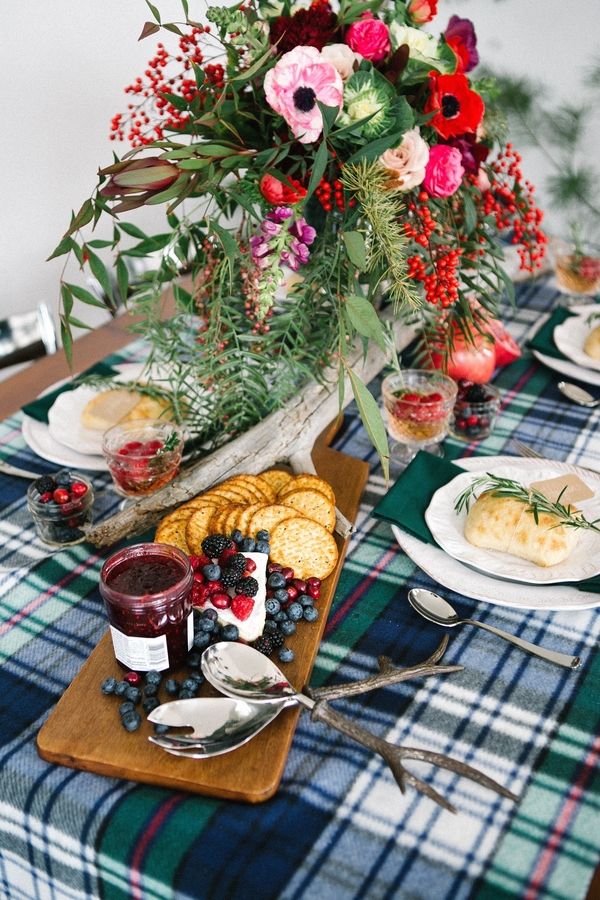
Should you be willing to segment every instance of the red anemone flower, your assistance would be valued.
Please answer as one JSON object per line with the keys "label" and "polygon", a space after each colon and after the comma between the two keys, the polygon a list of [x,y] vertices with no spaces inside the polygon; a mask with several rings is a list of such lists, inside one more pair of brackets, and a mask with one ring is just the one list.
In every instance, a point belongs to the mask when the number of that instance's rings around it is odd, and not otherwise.
{"label": "red anemone flower", "polygon": [[463,74],[441,75],[432,71],[429,76],[430,93],[424,108],[425,113],[434,112],[435,114],[428,122],[442,137],[447,138],[467,133],[475,133],[483,118],[485,110],[484,102],[479,94],[470,89],[468,80]]}
{"label": "red anemone flower", "polygon": [[297,180],[289,178],[286,183],[267,173],[260,178],[259,187],[260,191],[265,200],[270,204],[276,206],[294,204],[306,196],[306,190]]}

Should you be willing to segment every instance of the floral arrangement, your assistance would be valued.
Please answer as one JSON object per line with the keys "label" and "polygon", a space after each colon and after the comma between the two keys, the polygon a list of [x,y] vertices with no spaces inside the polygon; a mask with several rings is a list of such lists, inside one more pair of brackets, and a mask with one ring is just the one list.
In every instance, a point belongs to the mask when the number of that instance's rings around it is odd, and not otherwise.
{"label": "floral arrangement", "polygon": [[[130,142],[132,149],[100,171],[99,186],[74,217],[53,256],[70,253],[99,280],[109,307],[122,298],[142,317],[141,331],[150,341],[153,362],[169,363],[169,384],[178,410],[205,445],[239,434],[290,398],[306,379],[349,371],[348,350],[358,335],[390,350],[389,320],[408,315],[420,323],[425,340],[446,354],[457,334],[472,340],[496,314],[498,298],[511,284],[502,267],[502,237],[518,247],[522,268],[532,272],[542,263],[545,241],[531,183],[523,180],[518,153],[502,140],[497,118],[485,113],[494,89],[492,81],[471,75],[479,60],[475,30],[470,20],[453,16],[439,36],[424,29],[436,16],[438,0],[341,0],[337,11],[325,0],[315,0],[308,6],[253,0],[229,8],[208,7],[206,26],[190,17],[188,1],[182,0],[183,21],[162,23],[158,9],[148,2],[154,20],[143,25],[143,39],[164,29],[177,45],[173,53],[161,42],[143,74],[127,87],[128,108],[111,120],[111,140]],[[161,234],[149,235],[120,217],[142,205],[164,204],[167,224]],[[385,456],[376,403],[351,369],[350,378],[366,428]],[[69,353],[74,302],[99,303],[90,292],[62,278],[63,341]],[[112,241],[86,240],[81,229],[105,215],[115,217]],[[163,321],[158,313],[165,287],[173,284],[176,314]],[[150,263],[142,277],[132,279],[130,262],[143,257]],[[113,252],[115,277],[96,251]]]}

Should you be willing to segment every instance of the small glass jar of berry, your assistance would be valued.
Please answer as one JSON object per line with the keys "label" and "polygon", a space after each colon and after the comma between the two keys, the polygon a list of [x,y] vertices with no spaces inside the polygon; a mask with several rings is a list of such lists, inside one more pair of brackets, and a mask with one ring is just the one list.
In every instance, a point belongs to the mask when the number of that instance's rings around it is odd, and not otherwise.
{"label": "small glass jar of berry", "polygon": [[500,404],[500,394],[497,388],[490,384],[474,384],[470,381],[460,380],[458,384],[458,393],[454,408],[454,416],[452,430],[454,436],[471,441],[480,440],[490,435],[498,415]]}
{"label": "small glass jar of berry", "polygon": [[32,515],[38,535],[44,543],[54,546],[67,546],[82,542],[85,538],[83,526],[91,522],[94,493],[91,483],[82,474],[62,470],[52,475],[43,475],[30,485],[27,494],[28,508]]}

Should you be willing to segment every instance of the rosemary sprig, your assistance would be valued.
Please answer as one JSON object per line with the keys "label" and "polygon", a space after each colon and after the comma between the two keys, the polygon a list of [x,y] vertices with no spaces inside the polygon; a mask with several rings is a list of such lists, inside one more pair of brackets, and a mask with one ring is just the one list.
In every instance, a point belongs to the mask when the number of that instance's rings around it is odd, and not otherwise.
{"label": "rosemary sprig", "polygon": [[528,488],[511,479],[503,478],[490,473],[486,473],[476,477],[462,493],[457,496],[454,507],[456,513],[468,512],[472,501],[481,493],[491,491],[493,496],[510,498],[526,504],[526,511],[533,515],[535,523],[539,525],[539,514],[549,514],[557,517],[559,521],[555,527],[562,525],[570,527],[592,530],[600,533],[600,519],[589,521],[578,511],[569,504],[565,505],[560,501],[566,487],[562,491],[555,502],[550,501],[546,496],[536,489]]}

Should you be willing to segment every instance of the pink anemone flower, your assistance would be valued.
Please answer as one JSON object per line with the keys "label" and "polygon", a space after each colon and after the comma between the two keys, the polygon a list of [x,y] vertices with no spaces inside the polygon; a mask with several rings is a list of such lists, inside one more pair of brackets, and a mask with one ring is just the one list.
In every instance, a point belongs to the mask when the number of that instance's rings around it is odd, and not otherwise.
{"label": "pink anemone flower", "polygon": [[267,73],[264,84],[266,98],[270,106],[285,119],[296,138],[302,143],[316,142],[323,129],[322,116],[317,101],[329,107],[340,107],[343,99],[343,85],[341,77],[333,65],[325,60],[317,48],[306,46],[299,46],[282,56],[274,68]]}

